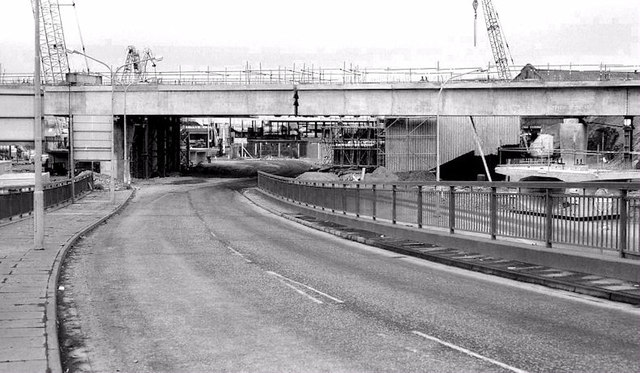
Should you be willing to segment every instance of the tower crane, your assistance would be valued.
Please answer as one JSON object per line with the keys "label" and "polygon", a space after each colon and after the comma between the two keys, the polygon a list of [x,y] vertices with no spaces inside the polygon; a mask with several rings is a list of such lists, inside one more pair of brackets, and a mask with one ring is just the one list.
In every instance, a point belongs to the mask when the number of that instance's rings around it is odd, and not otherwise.
{"label": "tower crane", "polygon": [[[488,36],[494,59],[497,68],[499,79],[511,79],[511,73],[509,69],[509,63],[514,64],[509,48],[509,46],[500,25],[498,14],[493,5],[492,0],[481,0]],[[476,44],[476,37],[477,15],[478,0],[473,0],[474,16],[474,47]]]}
{"label": "tower crane", "polygon": [[[69,63],[66,50],[66,46],[60,12],[60,6],[57,0],[40,0],[40,17],[39,21],[40,33],[40,42],[41,62],[44,84],[57,84],[65,81],[65,74],[69,72]],[[32,8],[35,15],[35,0],[31,0],[32,4]]]}

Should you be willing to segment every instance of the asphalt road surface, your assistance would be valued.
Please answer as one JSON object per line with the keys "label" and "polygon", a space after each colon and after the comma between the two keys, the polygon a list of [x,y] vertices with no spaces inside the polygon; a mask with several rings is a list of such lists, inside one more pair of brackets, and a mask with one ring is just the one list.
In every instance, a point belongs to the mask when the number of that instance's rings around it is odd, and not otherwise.
{"label": "asphalt road surface", "polygon": [[451,268],[350,242],[300,226],[262,211],[234,190],[250,182],[237,180],[167,179],[163,185],[148,185],[141,189],[126,210],[80,242],[71,257],[65,273],[65,296],[74,302],[86,360],[82,369],[98,372],[204,372],[523,372],[640,372],[640,313],[637,308]]}

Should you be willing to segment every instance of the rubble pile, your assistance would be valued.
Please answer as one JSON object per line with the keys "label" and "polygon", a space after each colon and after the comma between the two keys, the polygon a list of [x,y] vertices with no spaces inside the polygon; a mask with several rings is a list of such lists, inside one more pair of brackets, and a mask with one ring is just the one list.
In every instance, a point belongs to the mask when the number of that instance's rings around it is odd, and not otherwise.
{"label": "rubble pile", "polygon": [[340,180],[337,174],[332,173],[324,172],[306,172],[296,177],[296,180],[307,181],[321,181],[319,182],[328,181],[336,181]]}
{"label": "rubble pile", "polygon": [[[94,190],[110,190],[110,181],[111,179],[109,175],[102,174],[93,172],[94,186]],[[116,177],[115,182],[115,191],[121,190],[125,190],[129,188],[120,180],[119,181]]]}
{"label": "rubble pile", "polygon": [[383,166],[379,166],[371,173],[365,175],[365,181],[370,182],[386,182],[399,181],[399,177],[394,173]]}

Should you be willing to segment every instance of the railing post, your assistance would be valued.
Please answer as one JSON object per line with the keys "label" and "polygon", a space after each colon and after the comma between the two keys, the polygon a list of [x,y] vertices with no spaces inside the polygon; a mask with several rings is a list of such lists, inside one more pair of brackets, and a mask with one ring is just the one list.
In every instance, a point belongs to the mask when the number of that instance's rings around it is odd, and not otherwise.
{"label": "railing post", "polygon": [[372,186],[372,220],[376,220],[376,211],[377,199],[376,186],[374,183]]}
{"label": "railing post", "polygon": [[546,188],[545,191],[545,241],[547,249],[552,247],[553,227],[553,209],[552,198],[550,188]]}
{"label": "railing post", "polygon": [[335,212],[336,202],[336,188],[334,183],[331,183],[331,191],[332,199],[331,208],[331,212],[333,213]]}
{"label": "railing post", "polygon": [[494,186],[491,187],[490,202],[490,231],[491,239],[494,240],[496,239],[497,223],[497,188]]}
{"label": "railing post", "polygon": [[396,209],[397,205],[397,195],[396,197],[397,191],[397,187],[396,185],[392,185],[392,224],[396,224],[397,217],[397,213]]}
{"label": "railing post", "polygon": [[311,193],[308,193],[309,199],[311,200],[312,206],[314,209],[317,208],[316,191],[316,182],[313,182],[311,189]]}
{"label": "railing post", "polygon": [[356,192],[355,209],[356,217],[360,217],[360,184],[356,184]]}
{"label": "railing post", "polygon": [[621,258],[625,258],[627,247],[627,222],[628,218],[627,201],[627,195],[628,191],[622,188],[619,201],[620,205],[620,214],[619,223],[620,225],[619,230],[620,234],[619,239],[619,255]]}
{"label": "railing post", "polygon": [[455,201],[454,186],[449,186],[449,234],[453,234],[455,230]]}
{"label": "railing post", "polygon": [[321,210],[323,211],[325,210],[326,198],[326,191],[325,184],[323,181],[321,184],[321,196],[322,194],[321,203]]}
{"label": "railing post", "polygon": [[346,191],[347,184],[343,184],[342,193],[341,192],[342,208],[343,214],[346,215],[347,206]]}
{"label": "railing post", "polygon": [[422,228],[423,222],[423,198],[422,194],[423,186],[418,186],[417,193],[417,222],[418,228]]}

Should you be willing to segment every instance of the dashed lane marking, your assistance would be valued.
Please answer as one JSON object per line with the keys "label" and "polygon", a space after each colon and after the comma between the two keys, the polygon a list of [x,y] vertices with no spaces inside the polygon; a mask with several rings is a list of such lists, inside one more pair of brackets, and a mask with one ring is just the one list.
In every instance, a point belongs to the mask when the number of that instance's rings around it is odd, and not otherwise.
{"label": "dashed lane marking", "polygon": [[464,348],[442,340],[438,338],[428,335],[419,331],[414,330],[412,333],[423,338],[433,341],[448,347],[455,350],[462,352],[468,355],[490,363],[501,367],[508,370],[518,373],[528,373],[527,371],[519,369],[498,361],[494,359],[489,358]]}
{"label": "dashed lane marking", "polygon": [[240,257],[246,261],[247,263],[251,263],[253,262],[249,259],[245,257],[245,255],[236,250],[230,246],[228,245],[226,245],[226,248],[232,252],[234,254]]}
{"label": "dashed lane marking", "polygon": [[288,283],[281,279],[279,279],[283,284],[292,289],[298,293],[319,304],[323,304],[324,303],[320,300],[310,295],[294,286]]}
{"label": "dashed lane marking", "polygon": [[305,284],[299,282],[277,273],[272,271],[265,271],[269,274],[279,278],[281,281],[285,281],[289,283],[301,286],[326,298],[331,300],[336,303],[344,303],[344,301],[323,292]]}

